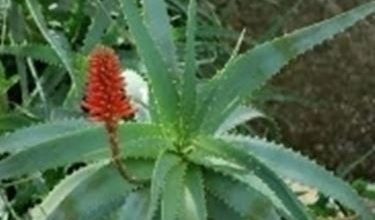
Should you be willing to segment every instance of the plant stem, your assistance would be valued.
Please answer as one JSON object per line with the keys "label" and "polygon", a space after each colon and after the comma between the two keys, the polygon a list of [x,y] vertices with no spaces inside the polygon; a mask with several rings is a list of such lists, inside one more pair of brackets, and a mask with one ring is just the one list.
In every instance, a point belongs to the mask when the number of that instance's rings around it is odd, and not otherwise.
{"label": "plant stem", "polygon": [[122,156],[120,150],[118,137],[117,132],[117,125],[114,123],[108,123],[107,122],[106,127],[108,133],[110,145],[111,155],[113,165],[114,165],[120,174],[126,181],[131,183],[136,184],[144,183],[146,181],[137,178],[133,176],[129,173],[127,168],[125,164],[123,163],[122,162]]}
{"label": "plant stem", "polygon": [[5,42],[6,34],[7,25],[6,27],[7,19],[7,11],[5,8],[5,11],[1,14],[3,15],[2,18],[3,23],[1,33],[1,46],[4,46]]}
{"label": "plant stem", "polygon": [[39,94],[41,100],[43,104],[45,113],[46,115],[48,112],[48,107],[47,100],[46,96],[44,92],[43,86],[41,85],[41,81],[37,74],[37,72],[35,68],[34,64],[31,58],[27,58],[27,63],[29,67],[31,75],[33,78],[35,82],[36,90]]}
{"label": "plant stem", "polygon": [[[20,85],[22,102],[22,106],[26,106],[27,100],[29,99],[28,78],[25,60],[21,56],[17,55],[16,58],[16,65],[17,73],[19,74],[20,78]],[[11,45],[14,45],[18,43],[11,37],[10,36]]]}
{"label": "plant stem", "polygon": [[6,208],[8,209],[9,213],[12,217],[13,219],[17,220],[21,220],[21,217],[17,216],[19,215],[17,214],[8,200],[3,190],[0,191],[0,195],[1,201],[2,199],[4,203]]}

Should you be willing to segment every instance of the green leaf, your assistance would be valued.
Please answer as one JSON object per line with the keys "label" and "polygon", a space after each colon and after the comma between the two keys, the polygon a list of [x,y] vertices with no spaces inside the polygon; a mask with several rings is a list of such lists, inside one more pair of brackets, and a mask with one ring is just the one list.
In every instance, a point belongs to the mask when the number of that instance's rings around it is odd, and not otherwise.
{"label": "green leaf", "polygon": [[128,195],[124,204],[121,208],[115,219],[118,220],[137,220],[146,219],[147,217],[147,210],[149,206],[150,200],[150,191],[147,189],[143,189],[138,191],[132,192]]}
{"label": "green leaf", "polygon": [[161,220],[171,220],[180,219],[180,215],[184,200],[184,178],[187,166],[186,163],[180,163],[172,168],[167,175],[165,180],[165,184],[163,188],[162,196],[161,209]]}
{"label": "green leaf", "polygon": [[219,220],[242,220],[241,216],[232,209],[227,205],[220,199],[216,198],[213,196],[209,194],[207,197],[208,214],[210,218],[210,219]]}
{"label": "green leaf", "polygon": [[88,54],[95,46],[95,45],[99,43],[106,30],[110,24],[111,20],[109,16],[105,10],[96,2],[95,1],[96,5],[95,9],[96,9],[95,13],[91,18],[91,23],[89,27],[85,37],[83,41],[83,46],[81,50],[84,54]]}
{"label": "green leaf", "polygon": [[[203,148],[225,160],[231,159],[235,163],[244,168],[243,172],[230,172],[227,174],[256,189],[269,198],[278,209],[283,212],[284,215],[289,215],[289,219],[310,219],[305,210],[302,204],[298,201],[297,197],[279,177],[275,173],[256,158],[246,154],[237,149],[229,143],[221,140],[208,137],[202,137],[197,140],[196,144],[201,148]],[[257,187],[253,184],[259,185]]]}
{"label": "green leaf", "polygon": [[[21,114],[15,113],[11,113],[7,114],[4,114],[0,116],[0,134],[3,132],[12,131],[21,127],[24,127],[29,125],[35,120],[30,119],[26,117]],[[4,140],[2,136],[0,136],[0,152],[3,150],[1,149],[3,145],[2,142]]]}
{"label": "green leaf", "polygon": [[258,192],[250,189],[245,185],[241,183],[235,182],[221,175],[211,172],[205,173],[206,185],[207,190],[211,192],[215,197],[219,198],[226,204],[241,215],[245,219],[256,219],[261,220],[274,219],[278,219],[278,215],[277,215],[271,202]]}
{"label": "green leaf", "polygon": [[61,60],[65,67],[69,73],[72,80],[72,88],[74,88],[78,85],[82,85],[83,83],[78,84],[77,79],[74,71],[73,62],[70,49],[67,46],[58,35],[55,31],[48,29],[48,27],[41,11],[41,8],[37,0],[26,0],[26,3],[32,17],[43,36],[51,46]]}
{"label": "green leaf", "polygon": [[247,185],[249,192],[253,192],[253,194],[260,194],[269,199],[278,210],[283,213],[284,216],[290,216],[290,213],[284,205],[271,189],[260,179],[242,165],[232,160],[223,157],[215,153],[210,152],[199,147],[199,148],[194,150],[193,152],[188,155],[189,160],[194,163],[205,167],[214,171],[222,174],[235,180]]}
{"label": "green leaf", "polygon": [[68,134],[74,133],[82,129],[90,127],[95,125],[84,119],[67,119],[63,120],[56,121],[40,124],[35,124],[30,127],[19,129],[12,133],[0,136],[0,152],[8,152],[13,153],[21,151],[43,143],[53,141],[53,140]]}
{"label": "green leaf", "polygon": [[359,196],[352,190],[350,186],[324,169],[308,159],[297,153],[280,145],[255,138],[236,136],[228,136],[223,138],[243,149],[249,154],[256,156],[280,175],[290,179],[318,189],[325,194],[337,200],[356,211],[364,219],[371,219],[374,217]]}
{"label": "green leaf", "polygon": [[21,2],[19,3],[12,1],[11,7],[9,11],[8,10],[8,15],[11,19],[8,20],[9,25],[8,23],[9,32],[12,38],[17,43],[22,42],[25,40],[26,30],[28,26],[25,20],[26,13],[22,10],[22,7]]}
{"label": "green leaf", "polygon": [[226,119],[215,132],[217,136],[218,135],[223,134],[236,127],[236,126],[246,122],[253,119],[258,118],[266,117],[263,113],[252,107],[248,106],[243,106],[241,105],[236,108]]}
{"label": "green leaf", "polygon": [[157,160],[156,161],[155,168],[153,172],[151,184],[151,198],[150,205],[148,210],[147,219],[152,219],[156,211],[157,209],[158,211],[159,202],[161,195],[162,191],[165,187],[165,181],[168,174],[171,169],[181,162],[181,159],[175,155],[162,151],[164,152],[161,152]]}
{"label": "green leaf", "polygon": [[[156,159],[161,151],[165,149],[171,149],[173,146],[171,140],[163,134],[159,126],[154,125],[150,124],[134,123],[128,123],[119,127],[119,132],[120,146],[122,149],[123,156],[126,158],[131,158]],[[84,158],[90,159],[101,158],[106,157],[106,158],[110,157],[110,151],[106,148],[98,148],[98,149],[87,154]]]}
{"label": "green leaf", "polygon": [[147,26],[149,31],[152,35],[151,36],[157,46],[162,57],[170,70],[177,74],[177,63],[176,50],[175,46],[173,42],[172,30],[172,26],[170,24],[170,20],[167,11],[167,6],[164,0],[143,0],[144,16],[145,22]]}
{"label": "green leaf", "polygon": [[201,99],[202,107],[200,111],[203,122],[201,131],[213,133],[217,128],[236,107],[240,104],[244,97],[250,94],[261,86],[269,79],[277,73],[292,60],[326,40],[330,39],[337,34],[361,20],[375,11],[375,1],[367,3],[332,18],[305,28],[300,29],[275,40],[258,45],[253,49],[238,57],[227,65],[217,76],[212,79],[206,88],[206,95]]}
{"label": "green leaf", "polygon": [[182,215],[181,219],[188,220],[203,220],[207,219],[207,214],[206,201],[205,196],[203,179],[202,174],[200,168],[193,166],[189,166],[186,175],[185,180],[184,199],[185,197],[184,206],[182,211]]}
{"label": "green leaf", "polygon": [[118,174],[116,169],[107,162],[103,162],[91,165],[90,165],[76,172],[60,182],[40,205],[34,208],[31,212],[32,219],[38,220],[49,219],[59,220],[70,219],[100,219],[104,216],[108,215],[114,208],[121,206],[125,200],[125,198],[136,186],[129,184]]}
{"label": "green leaf", "polygon": [[62,66],[62,64],[59,57],[58,57],[56,53],[50,46],[46,45],[30,44],[26,44],[28,45],[20,45],[4,46],[0,46],[0,54],[8,54],[16,56],[27,57],[53,65],[58,66]]}
{"label": "green leaf", "polygon": [[150,90],[153,102],[150,103],[157,108],[152,107],[149,109],[155,109],[156,113],[159,117],[162,124],[169,128],[169,132],[174,133],[177,121],[177,99],[178,101],[177,92],[172,81],[169,77],[168,69],[161,56],[147,29],[143,23],[139,14],[138,9],[135,5],[133,0],[122,0],[120,1],[123,12],[127,19],[131,32],[133,35],[140,55],[147,69],[147,76],[149,80]]}
{"label": "green leaf", "polygon": [[151,179],[155,163],[155,161],[154,159],[134,158],[126,158],[124,162],[129,173],[139,179],[145,180],[147,179]]}
{"label": "green leaf", "polygon": [[195,122],[196,100],[197,93],[196,88],[197,84],[195,75],[197,70],[196,59],[195,43],[196,21],[196,9],[197,5],[196,0],[191,0],[188,9],[188,17],[186,33],[185,70],[182,79],[182,101],[181,106],[182,122],[182,126],[187,126],[183,129],[189,133],[189,132]]}
{"label": "green leaf", "polygon": [[[61,127],[62,133],[58,136],[59,127],[50,127],[53,132],[51,139],[48,135],[47,126],[36,127],[34,132],[32,127],[20,133],[16,132],[8,136],[8,143],[12,144],[25,142],[21,147],[16,144],[14,149],[5,146],[5,148],[13,150],[10,156],[0,161],[0,179],[12,177],[59,166],[74,162],[91,160],[104,157],[108,158],[109,153],[107,135],[105,129],[101,126],[90,126],[79,129],[75,127],[69,131],[63,130],[70,127],[65,125]],[[128,123],[120,126],[119,131],[120,147],[125,158],[144,158],[151,157],[155,158],[163,148],[168,148],[170,145],[169,141],[163,137],[158,126],[146,124]],[[31,140],[29,145],[27,140]],[[41,135],[40,139],[37,137]],[[16,136],[19,140],[15,139]]]}

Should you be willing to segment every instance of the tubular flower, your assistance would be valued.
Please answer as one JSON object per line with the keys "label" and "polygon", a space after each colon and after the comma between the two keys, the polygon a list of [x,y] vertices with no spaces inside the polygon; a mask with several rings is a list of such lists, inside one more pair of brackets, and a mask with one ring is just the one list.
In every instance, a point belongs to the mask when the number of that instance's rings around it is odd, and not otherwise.
{"label": "tubular flower", "polygon": [[130,104],[130,100],[126,95],[124,89],[124,80],[121,75],[121,70],[119,60],[117,56],[113,50],[107,47],[99,46],[89,55],[89,68],[88,72],[89,76],[87,87],[85,100],[83,101],[82,106],[87,109],[91,118],[96,121],[105,122],[107,127],[116,127],[118,120],[124,117],[126,118],[132,115],[134,111]]}
{"label": "tubular flower", "polygon": [[122,162],[121,154],[117,132],[117,125],[120,118],[128,117],[134,113],[134,111],[130,104],[130,99],[126,96],[124,88],[124,80],[121,75],[121,70],[119,60],[115,53],[112,49],[102,46],[100,46],[93,50],[89,57],[89,76],[85,99],[81,105],[88,110],[90,117],[94,120],[105,123],[109,139],[111,155],[113,164],[126,181],[136,182],[138,180],[128,173],[126,166]]}

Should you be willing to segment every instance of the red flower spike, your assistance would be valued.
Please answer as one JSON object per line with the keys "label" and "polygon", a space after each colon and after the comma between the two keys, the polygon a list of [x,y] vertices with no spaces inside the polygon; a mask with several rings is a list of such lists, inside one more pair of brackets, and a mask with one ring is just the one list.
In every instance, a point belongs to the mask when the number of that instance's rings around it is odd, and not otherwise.
{"label": "red flower spike", "polygon": [[89,55],[89,68],[88,72],[89,76],[85,100],[83,101],[82,106],[87,109],[91,118],[96,121],[105,122],[106,125],[110,127],[116,126],[118,120],[124,117],[126,118],[132,115],[134,111],[130,104],[129,98],[126,95],[124,89],[124,80],[121,76],[121,71],[119,59],[113,50],[107,47],[99,46]]}
{"label": "red flower spike", "polygon": [[100,122],[104,122],[108,133],[112,160],[114,165],[126,181],[134,182],[139,182],[139,180],[130,175],[122,161],[117,133],[117,124],[120,118],[131,116],[134,112],[127,97],[124,90],[124,80],[121,76],[121,72],[120,63],[118,58],[113,50],[103,46],[99,46],[90,54],[89,59],[88,82],[85,100],[82,102],[82,106],[88,110],[89,114],[92,119]]}

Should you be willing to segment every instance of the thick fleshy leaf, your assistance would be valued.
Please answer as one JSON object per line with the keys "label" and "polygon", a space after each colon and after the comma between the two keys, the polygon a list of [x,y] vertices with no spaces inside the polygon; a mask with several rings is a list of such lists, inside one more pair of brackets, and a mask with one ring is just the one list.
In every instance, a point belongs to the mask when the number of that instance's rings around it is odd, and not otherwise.
{"label": "thick fleshy leaf", "polygon": [[111,220],[136,220],[147,219],[147,210],[149,206],[150,200],[150,191],[147,189],[142,189],[134,192],[132,192],[128,195],[124,204],[116,215],[115,217],[111,218]]}
{"label": "thick fleshy leaf", "polygon": [[104,8],[107,2],[109,1],[107,0],[106,1],[98,3],[99,2],[94,2],[98,4],[97,5],[95,13],[91,18],[91,23],[90,25],[83,41],[83,45],[81,49],[84,54],[88,54],[100,41],[102,36],[104,35],[105,31],[111,23],[111,19],[109,14],[106,14],[109,12]]}
{"label": "thick fleshy leaf", "polygon": [[188,220],[203,220],[207,219],[207,214],[206,201],[204,189],[204,182],[200,168],[193,166],[189,166],[186,174],[185,181],[184,197],[185,199],[181,219]]}
{"label": "thick fleshy leaf", "polygon": [[26,44],[28,45],[22,45],[0,46],[0,54],[6,54],[23,57],[29,57],[35,60],[41,61],[47,63],[51,65],[59,66],[63,66],[63,65],[60,59],[56,53],[50,46],[44,45]]}
{"label": "thick fleshy leaf", "polygon": [[177,164],[181,162],[181,159],[175,155],[169,153],[162,151],[164,152],[161,152],[156,162],[154,171],[153,172],[151,184],[151,192],[150,205],[148,209],[147,218],[151,220],[155,214],[156,210],[158,210],[161,194],[163,190],[166,186],[165,185],[166,178],[169,172],[173,167],[177,166]]}
{"label": "thick fleshy leaf", "polygon": [[263,113],[254,108],[247,106],[243,106],[241,105],[236,108],[225,120],[216,131],[214,135],[218,135],[223,134],[236,127],[236,126],[256,118],[262,118],[266,117]]}
{"label": "thick fleshy leaf", "polygon": [[161,220],[170,220],[181,219],[180,214],[183,207],[184,197],[184,178],[186,171],[187,164],[182,162],[177,165],[170,170],[165,180],[165,184],[163,188],[161,206]]}
{"label": "thick fleshy leaf", "polygon": [[295,31],[282,37],[273,40],[256,46],[255,48],[238,57],[226,65],[222,71],[210,81],[205,89],[205,96],[202,96],[200,113],[201,117],[204,121],[201,128],[202,131],[211,133],[215,131],[218,127],[235,108],[240,104],[243,99],[264,84],[269,79],[277,73],[292,60],[311,49],[315,46],[333,37],[367,16],[375,12],[375,1],[364,4],[349,11],[338,15],[332,18]]}
{"label": "thick fleshy leaf", "polygon": [[195,40],[195,36],[197,23],[196,18],[196,11],[197,5],[196,0],[191,0],[188,9],[188,18],[186,30],[186,36],[185,59],[185,69],[182,77],[182,81],[181,85],[182,87],[181,110],[182,123],[182,128],[188,135],[195,126],[196,127],[197,122],[195,117],[196,109],[197,83],[196,75],[197,67],[196,61]]}
{"label": "thick fleshy leaf", "polygon": [[227,205],[221,200],[218,198],[213,197],[215,196],[209,195],[208,194],[207,199],[208,215],[211,219],[220,220],[229,220],[227,219],[234,220],[242,220],[243,218],[237,213]]}
{"label": "thick fleshy leaf", "polygon": [[124,202],[126,197],[136,186],[126,182],[117,172],[117,170],[107,162],[103,162],[91,165],[90,165],[76,172],[60,182],[50,193],[45,200],[31,211],[32,220],[43,220],[88,219],[100,219],[104,216],[108,215],[115,208],[119,207]]}
{"label": "thick fleshy leaf", "polygon": [[167,12],[167,3],[163,0],[143,0],[145,22],[148,28],[152,38],[157,46],[162,57],[166,63],[169,69],[176,74],[177,72],[177,64],[176,49],[173,40],[172,31],[172,27],[170,24],[170,20],[169,16]]}
{"label": "thick fleshy leaf", "polygon": [[[23,127],[28,126],[34,122],[36,120],[31,119],[27,117],[22,114],[16,113],[12,113],[8,114],[4,114],[0,116],[0,134],[2,134],[4,132],[8,132],[13,131],[16,129],[22,128]],[[3,141],[2,136],[0,136],[0,143]],[[0,144],[0,152],[2,151],[1,149],[2,144]]]}
{"label": "thick fleshy leaf", "polygon": [[223,139],[230,142],[239,147],[249,154],[256,156],[272,169],[280,175],[287,178],[304,184],[316,188],[324,194],[333,198],[357,212],[364,219],[372,219],[372,215],[364,203],[350,186],[323,168],[307,158],[298,153],[286,148],[281,145],[266,141],[262,139],[239,136],[225,136]]}
{"label": "thick fleshy leaf", "polygon": [[[82,128],[75,126],[70,127],[70,123],[63,123],[62,126],[55,124],[55,126],[45,125],[28,128],[23,131],[13,133],[4,137],[8,140],[8,144],[4,147],[15,145],[16,150],[11,152],[11,155],[0,161],[0,179],[13,177],[45,169],[52,168],[74,162],[91,160],[99,158],[109,158],[109,154],[107,135],[103,126],[95,125],[87,126]],[[170,147],[169,141],[161,134],[160,127],[148,124],[127,123],[119,126],[119,130],[120,146],[123,152],[124,157],[143,158],[156,158],[159,153],[162,149]],[[51,136],[47,136],[49,127]],[[20,142],[24,144],[17,147]],[[74,126],[76,121],[72,121]],[[30,144],[27,141],[31,139]],[[59,128],[61,132],[59,135]]]}
{"label": "thick fleshy leaf", "polygon": [[147,69],[147,76],[153,101],[150,104],[154,106],[149,108],[155,112],[151,115],[156,115],[160,118],[159,122],[169,128],[169,132],[174,133],[177,121],[177,102],[178,98],[176,89],[170,77],[169,71],[146,27],[142,21],[139,11],[133,0],[120,0],[122,10],[128,22],[129,27],[135,41],[139,53]]}
{"label": "thick fleshy leaf", "polygon": [[268,220],[279,219],[279,218],[271,202],[260,193],[256,191],[247,188],[244,184],[231,180],[227,177],[211,172],[206,172],[205,174],[206,184],[206,189],[219,198],[230,207],[241,215],[245,219],[264,220]]}
{"label": "thick fleshy leaf", "polygon": [[154,159],[133,158],[132,158],[128,158],[124,160],[124,164],[126,165],[126,168],[131,175],[138,179],[142,180],[146,180],[151,179],[155,163]]}
{"label": "thick fleshy leaf", "polygon": [[51,141],[65,135],[76,132],[82,129],[90,127],[95,125],[84,119],[67,119],[65,120],[60,120],[47,123],[36,124],[29,127],[19,129],[12,133],[6,134],[0,137],[0,151],[12,153],[20,151],[25,150],[33,146],[41,144],[41,143]]}
{"label": "thick fleshy leaf", "polygon": [[249,192],[254,192],[254,194],[259,194],[264,196],[264,198],[268,198],[277,209],[285,217],[291,217],[291,214],[287,208],[268,185],[246,168],[245,166],[227,158],[222,157],[219,153],[215,153],[205,150],[201,149],[202,147],[197,148],[191,153],[190,153],[188,157],[191,162],[198,164],[240,182],[244,184],[248,187]]}
{"label": "thick fleshy leaf", "polygon": [[[245,171],[242,175],[238,173],[230,173],[230,175],[237,179],[242,181],[252,187],[256,180],[259,184],[263,183],[267,186],[263,188],[262,193],[269,198],[273,198],[273,202],[276,207],[285,214],[290,214],[289,219],[310,219],[301,202],[297,198],[297,197],[289,188],[280,177],[256,158],[250,156],[245,154],[239,150],[234,148],[231,144],[221,140],[210,137],[202,137],[197,139],[196,143],[199,147],[204,149],[225,159],[230,160],[244,167]],[[273,192],[275,196],[271,197],[273,194],[266,190],[269,189]],[[253,187],[259,190],[259,187]],[[277,201],[280,200],[281,204]],[[247,180],[246,178],[251,178]]]}

